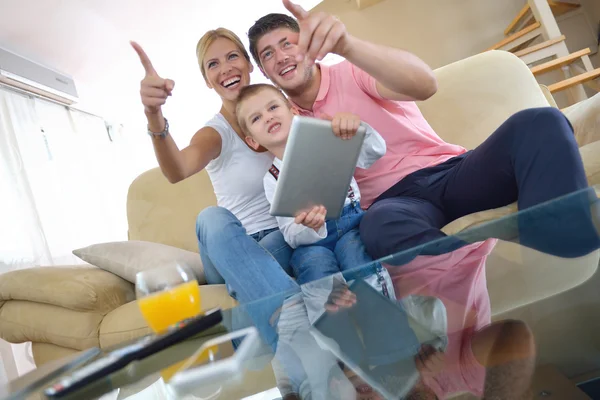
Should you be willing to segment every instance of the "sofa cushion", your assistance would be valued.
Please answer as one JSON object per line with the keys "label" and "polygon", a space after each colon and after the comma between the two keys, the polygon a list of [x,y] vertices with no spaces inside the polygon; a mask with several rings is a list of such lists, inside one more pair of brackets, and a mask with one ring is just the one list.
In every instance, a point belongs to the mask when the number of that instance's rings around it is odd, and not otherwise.
{"label": "sofa cushion", "polygon": [[100,313],[76,311],[57,306],[40,303],[35,303],[27,301],[14,300],[5,303],[0,310],[0,334],[3,339],[11,343],[34,342],[52,343],[64,347],[81,350],[99,345],[98,336],[98,330],[104,315]]}
{"label": "sofa cushion", "polygon": [[486,222],[492,221],[517,212],[518,210],[517,204],[516,202],[500,208],[473,213],[453,221],[442,228],[442,231],[447,235],[454,235],[462,231],[469,229]]}
{"label": "sofa cushion", "polygon": [[1,275],[0,284],[0,301],[17,300],[23,300],[32,302],[50,304],[77,311],[93,311],[100,314],[104,314],[134,299],[135,295],[133,285],[113,274],[89,265],[87,266],[39,267],[12,271]]}
{"label": "sofa cushion", "polygon": [[570,259],[561,258],[547,254],[510,242],[498,241],[495,248],[486,261],[486,276],[493,317],[513,309],[539,301],[576,287],[590,279],[598,269],[598,265],[600,258],[600,251],[596,250],[582,257]]}
{"label": "sofa cushion", "polygon": [[200,285],[205,283],[203,268],[199,254],[185,250],[162,244],[142,241],[125,241],[96,244],[72,251],[76,256],[97,267],[110,272],[130,282],[135,283],[135,277],[138,272],[156,268],[177,265],[188,267],[195,275]]}
{"label": "sofa cushion", "polygon": [[141,314],[137,302],[133,301],[118,308],[105,316],[100,326],[99,335],[99,343],[101,348],[105,348],[149,334],[151,331]]}
{"label": "sofa cushion", "polygon": [[196,218],[200,211],[209,206],[216,205],[216,197],[206,169],[176,184],[169,183],[158,167],[144,173],[134,180],[130,186],[127,198],[127,215],[129,240],[141,240],[165,244],[194,252],[198,251],[195,229]]}
{"label": "sofa cushion", "polygon": [[67,357],[80,352],[79,350],[63,347],[48,343],[34,342],[32,345],[32,352],[35,363],[37,367],[39,367],[47,363]]}
{"label": "sofa cushion", "polygon": [[600,185],[600,141],[597,141],[586,145],[580,148],[580,153],[582,157],[588,182],[591,185]]}
{"label": "sofa cushion", "polygon": [[[135,301],[133,301],[120,307],[106,315],[100,327],[99,338],[100,347],[104,348],[111,346],[142,336],[151,332],[143,318]],[[225,285],[200,285],[201,308],[205,310],[215,308],[228,309],[234,307],[237,303],[228,294]]]}
{"label": "sofa cushion", "polygon": [[428,122],[439,136],[447,142],[461,145],[469,150],[479,145],[507,119],[515,113],[524,109],[536,107],[546,107],[550,105],[526,64],[512,53],[501,51],[489,51],[435,70],[439,85],[437,93],[426,101],[417,103]]}

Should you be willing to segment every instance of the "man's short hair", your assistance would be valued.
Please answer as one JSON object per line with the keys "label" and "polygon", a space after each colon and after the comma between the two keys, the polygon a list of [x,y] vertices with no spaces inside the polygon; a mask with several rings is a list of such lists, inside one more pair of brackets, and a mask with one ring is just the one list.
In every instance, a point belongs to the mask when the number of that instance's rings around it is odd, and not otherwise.
{"label": "man's short hair", "polygon": [[241,89],[237,99],[236,110],[236,115],[238,123],[243,132],[246,136],[250,136],[250,133],[246,126],[246,122],[240,114],[241,105],[251,97],[255,95],[264,90],[269,90],[281,97],[284,102],[284,104],[291,108],[291,104],[281,90],[274,86],[269,84],[253,84],[245,87]]}
{"label": "man's short hair", "polygon": [[258,41],[266,34],[274,30],[281,28],[287,28],[294,32],[299,32],[300,28],[297,21],[294,18],[284,14],[273,13],[265,16],[256,21],[253,26],[249,29],[248,33],[250,53],[260,68],[261,64],[259,56],[257,46]]}

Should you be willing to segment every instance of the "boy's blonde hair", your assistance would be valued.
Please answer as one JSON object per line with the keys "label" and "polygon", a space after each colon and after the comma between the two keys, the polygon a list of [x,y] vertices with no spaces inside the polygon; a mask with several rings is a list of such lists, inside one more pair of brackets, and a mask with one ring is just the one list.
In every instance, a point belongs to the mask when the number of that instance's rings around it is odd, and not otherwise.
{"label": "boy's blonde hair", "polygon": [[243,103],[247,101],[253,96],[264,90],[268,90],[272,92],[277,94],[283,100],[285,105],[287,105],[291,110],[291,104],[285,96],[281,90],[274,86],[269,84],[253,84],[245,87],[240,90],[237,100],[236,109],[236,115],[238,123],[243,133],[247,136],[252,136],[247,128],[246,123],[244,116],[240,115],[240,110]]}
{"label": "boy's blonde hair", "polygon": [[250,57],[241,40],[235,33],[223,27],[208,31],[199,40],[196,47],[196,53],[201,72],[206,82],[207,80],[206,72],[204,64],[204,60],[208,49],[217,39],[222,38],[230,40],[240,51],[248,62],[250,63]]}

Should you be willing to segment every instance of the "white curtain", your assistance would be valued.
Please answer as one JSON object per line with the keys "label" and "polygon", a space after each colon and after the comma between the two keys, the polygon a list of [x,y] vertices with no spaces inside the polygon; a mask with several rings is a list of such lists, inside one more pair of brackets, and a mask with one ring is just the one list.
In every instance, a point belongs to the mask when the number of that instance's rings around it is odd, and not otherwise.
{"label": "white curtain", "polygon": [[[47,264],[52,262],[50,251],[43,232],[34,200],[16,132],[20,132],[23,142],[27,136],[32,137],[40,134],[39,129],[32,102],[30,98],[0,90],[0,228],[0,265],[4,268],[30,264]],[[40,140],[32,140],[27,153],[32,155],[41,153]]]}
{"label": "white curtain", "polygon": [[81,262],[71,254],[74,249],[100,242],[126,240],[127,232],[125,205],[128,185],[140,171],[128,156],[129,147],[117,128],[109,134],[105,122],[100,118],[43,100],[0,88],[0,266],[4,270],[35,265],[66,265]]}

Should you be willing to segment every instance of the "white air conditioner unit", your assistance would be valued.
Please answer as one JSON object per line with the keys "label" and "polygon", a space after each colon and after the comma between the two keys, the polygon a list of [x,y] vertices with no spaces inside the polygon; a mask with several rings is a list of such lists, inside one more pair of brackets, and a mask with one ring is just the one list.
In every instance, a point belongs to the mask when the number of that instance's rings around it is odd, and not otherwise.
{"label": "white air conditioner unit", "polygon": [[69,105],[78,102],[78,96],[74,80],[70,77],[60,73],[8,51],[0,48],[0,82],[10,86],[48,98],[63,104]]}

